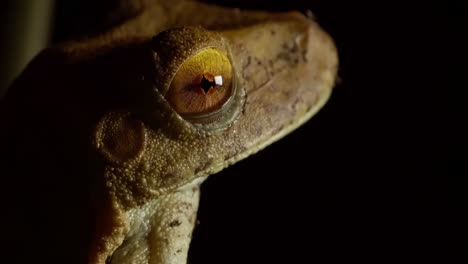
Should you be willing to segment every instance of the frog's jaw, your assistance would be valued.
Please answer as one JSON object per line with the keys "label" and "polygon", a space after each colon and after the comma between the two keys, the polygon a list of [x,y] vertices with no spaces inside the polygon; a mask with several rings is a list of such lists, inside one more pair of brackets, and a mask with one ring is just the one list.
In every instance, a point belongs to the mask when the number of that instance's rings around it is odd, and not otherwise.
{"label": "frog's jaw", "polygon": [[110,263],[114,264],[125,263],[134,263],[183,264],[187,262],[187,257],[193,229],[196,221],[200,192],[200,185],[206,178],[201,178],[175,191],[150,202],[141,207],[132,209],[127,214],[130,225],[130,229],[123,243],[113,254]]}

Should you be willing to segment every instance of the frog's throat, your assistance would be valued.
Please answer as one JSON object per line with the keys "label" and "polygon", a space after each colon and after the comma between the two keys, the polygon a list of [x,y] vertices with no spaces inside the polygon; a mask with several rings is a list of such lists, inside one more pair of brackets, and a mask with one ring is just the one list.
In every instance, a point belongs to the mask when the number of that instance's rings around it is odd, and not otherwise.
{"label": "frog's throat", "polygon": [[110,263],[115,264],[132,263],[139,264],[137,263],[180,264],[186,264],[192,234],[196,221],[200,192],[200,185],[206,178],[199,178],[191,183],[180,188],[174,192],[169,193],[138,208],[134,208],[127,212],[130,224],[130,229],[123,243],[113,254]]}

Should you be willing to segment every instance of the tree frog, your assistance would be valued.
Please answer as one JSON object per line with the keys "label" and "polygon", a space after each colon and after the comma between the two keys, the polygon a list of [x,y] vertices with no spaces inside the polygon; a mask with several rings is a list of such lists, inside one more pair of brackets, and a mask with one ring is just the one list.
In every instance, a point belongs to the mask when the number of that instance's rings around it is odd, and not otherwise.
{"label": "tree frog", "polygon": [[10,88],[1,105],[2,166],[5,172],[2,196],[5,216],[2,221],[7,228],[2,238],[15,263],[45,262],[50,263],[134,263],[185,264],[195,223],[201,184],[209,176],[253,154],[280,139],[311,118],[327,102],[335,82],[338,62],[336,49],[332,40],[313,20],[297,12],[273,13],[222,7],[186,0],[122,0],[112,16],[110,26],[87,36],[74,39],[46,49],[33,60]]}

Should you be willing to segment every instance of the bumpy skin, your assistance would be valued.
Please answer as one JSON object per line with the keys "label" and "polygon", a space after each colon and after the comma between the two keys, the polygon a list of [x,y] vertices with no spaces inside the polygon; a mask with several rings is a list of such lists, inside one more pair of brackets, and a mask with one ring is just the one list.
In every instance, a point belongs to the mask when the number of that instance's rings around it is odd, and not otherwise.
{"label": "bumpy skin", "polygon": [[[329,97],[335,80],[337,65],[336,51],[331,39],[312,21],[297,13],[274,13],[241,11],[182,0],[147,1],[122,1],[123,9],[115,11],[116,26],[94,36],[68,42],[45,50],[32,62],[12,86],[1,104],[2,167],[8,167],[2,186],[11,190],[1,193],[5,205],[2,226],[7,227],[2,238],[15,263],[45,262],[51,263],[184,263],[198,206],[199,185],[206,177],[265,147],[305,122],[321,108]],[[228,52],[235,70],[237,89],[235,103],[212,122],[195,124],[179,116],[163,98],[181,62],[206,47],[217,47]]]}

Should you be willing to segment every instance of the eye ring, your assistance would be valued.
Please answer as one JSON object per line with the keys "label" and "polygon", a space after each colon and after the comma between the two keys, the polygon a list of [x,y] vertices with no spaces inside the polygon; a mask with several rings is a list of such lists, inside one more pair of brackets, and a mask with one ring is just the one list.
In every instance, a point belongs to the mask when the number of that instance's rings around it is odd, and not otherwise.
{"label": "eye ring", "polygon": [[204,119],[211,119],[215,116],[223,112],[230,104],[234,95],[237,84],[233,67],[232,62],[227,53],[215,48],[209,47],[199,51],[181,64],[171,81],[165,97],[173,109],[183,118],[192,122],[203,122]]}
{"label": "eye ring", "polygon": [[[153,103],[147,101],[155,111],[152,112],[155,118],[173,126],[190,128],[191,127],[198,130],[208,132],[225,129],[235,122],[243,108],[245,96],[245,92],[239,81],[236,64],[226,40],[218,33],[206,30],[200,27],[183,27],[170,29],[162,32],[152,39],[150,45],[152,51],[154,64],[152,77],[153,83],[153,94],[157,96],[153,98]],[[231,88],[224,101],[220,102],[218,107],[196,113],[181,113],[175,110],[173,106],[167,97],[175,77],[184,63],[192,57],[205,50],[214,49],[223,53],[229,62],[231,79]],[[197,74],[204,73],[204,68],[199,71],[194,71],[186,78],[190,80],[184,83],[191,83],[193,79]],[[217,75],[217,72],[207,72]]]}
{"label": "eye ring", "polygon": [[231,92],[228,96],[227,100],[217,109],[209,112],[204,113],[182,114],[178,114],[183,118],[191,122],[202,123],[208,123],[211,121],[216,120],[219,115],[224,113],[226,110],[230,108],[235,100],[235,96],[237,92],[238,87],[238,82],[237,77],[233,69],[231,84]]}

